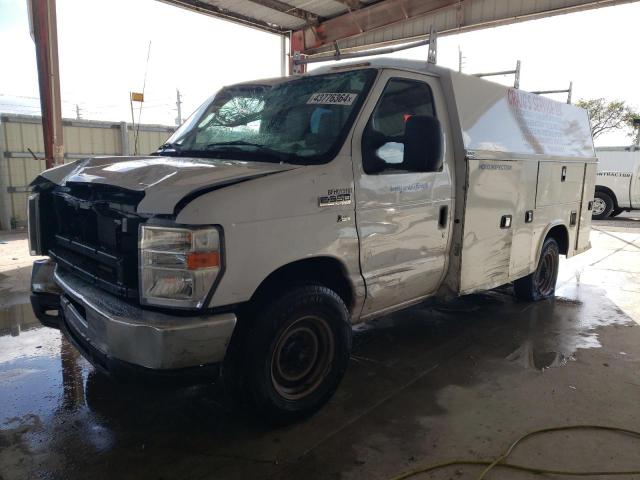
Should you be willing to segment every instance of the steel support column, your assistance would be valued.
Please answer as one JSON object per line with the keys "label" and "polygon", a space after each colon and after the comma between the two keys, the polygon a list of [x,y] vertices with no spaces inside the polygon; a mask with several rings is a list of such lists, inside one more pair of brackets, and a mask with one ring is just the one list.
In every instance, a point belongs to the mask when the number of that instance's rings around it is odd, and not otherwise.
{"label": "steel support column", "polygon": [[31,34],[35,43],[39,85],[46,168],[50,168],[63,163],[64,153],[61,106],[56,17],[56,0],[28,0],[30,14]]}

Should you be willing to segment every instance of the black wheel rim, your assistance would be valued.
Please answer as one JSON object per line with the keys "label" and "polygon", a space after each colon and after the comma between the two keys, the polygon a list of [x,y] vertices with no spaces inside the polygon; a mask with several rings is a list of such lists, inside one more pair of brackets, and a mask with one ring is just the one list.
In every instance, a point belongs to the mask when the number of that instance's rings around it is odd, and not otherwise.
{"label": "black wheel rim", "polygon": [[274,348],[271,363],[271,377],[273,386],[279,395],[288,400],[298,400],[311,394],[319,387],[329,371],[332,363],[335,351],[333,335],[328,323],[321,316],[309,315],[300,318],[293,322],[279,337]]}
{"label": "black wheel rim", "polygon": [[541,258],[540,263],[536,272],[535,283],[537,291],[541,297],[546,297],[552,295],[555,289],[555,283],[558,264],[558,257],[552,249],[547,249]]}

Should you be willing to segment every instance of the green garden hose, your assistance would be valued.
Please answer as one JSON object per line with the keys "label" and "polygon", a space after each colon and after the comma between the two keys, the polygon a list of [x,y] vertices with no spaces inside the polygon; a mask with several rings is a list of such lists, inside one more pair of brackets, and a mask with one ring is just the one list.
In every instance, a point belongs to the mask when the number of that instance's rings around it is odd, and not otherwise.
{"label": "green garden hose", "polygon": [[393,477],[389,480],[402,480],[420,474],[429,472],[456,465],[473,465],[486,467],[478,477],[478,480],[483,480],[490,471],[497,467],[528,472],[535,474],[564,475],[567,476],[595,476],[636,475],[640,475],[640,469],[629,471],[579,471],[546,469],[507,463],[503,463],[521,442],[531,437],[546,433],[571,430],[599,430],[616,432],[640,438],[640,432],[622,428],[594,425],[573,425],[569,426],[555,427],[536,430],[528,433],[520,437],[510,445],[508,449],[494,460],[453,460],[417,468]]}

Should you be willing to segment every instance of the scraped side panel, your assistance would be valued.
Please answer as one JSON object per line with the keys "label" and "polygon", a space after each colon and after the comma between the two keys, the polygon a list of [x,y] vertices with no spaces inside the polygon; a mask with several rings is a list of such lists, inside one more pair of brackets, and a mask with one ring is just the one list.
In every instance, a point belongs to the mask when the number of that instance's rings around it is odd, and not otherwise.
{"label": "scraped side panel", "polygon": [[[490,160],[469,160],[468,187],[462,252],[461,275],[461,293],[469,293],[476,290],[491,288],[507,283],[509,279],[513,234],[513,226],[518,200],[518,187],[521,181],[522,163],[518,161]],[[503,224],[503,217],[510,216],[509,227]]]}

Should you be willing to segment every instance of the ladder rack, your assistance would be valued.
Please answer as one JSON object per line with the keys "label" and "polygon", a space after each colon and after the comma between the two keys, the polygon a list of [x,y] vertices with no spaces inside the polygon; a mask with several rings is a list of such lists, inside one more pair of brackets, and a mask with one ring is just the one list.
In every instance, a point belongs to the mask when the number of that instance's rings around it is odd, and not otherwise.
{"label": "ladder rack", "polygon": [[520,60],[517,60],[515,70],[509,70],[503,71],[482,73],[472,74],[474,76],[479,77],[483,77],[504,75],[508,75],[513,74],[514,76],[514,88],[519,89],[520,81],[520,76],[521,64]]}
{"label": "ladder rack", "polygon": [[567,89],[549,90],[548,90],[533,91],[529,93],[539,94],[537,95],[546,94],[567,93],[567,99],[566,103],[571,105],[572,100],[572,96],[573,82],[571,81],[568,88]]}

